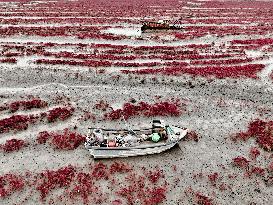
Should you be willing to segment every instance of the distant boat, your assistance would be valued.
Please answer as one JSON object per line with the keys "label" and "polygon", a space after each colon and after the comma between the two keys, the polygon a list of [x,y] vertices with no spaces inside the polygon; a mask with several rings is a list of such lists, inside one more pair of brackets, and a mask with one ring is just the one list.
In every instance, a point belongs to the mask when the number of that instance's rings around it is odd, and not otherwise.
{"label": "distant boat", "polygon": [[[143,155],[153,154],[162,152],[167,150],[171,148],[176,145],[179,141],[187,135],[188,129],[175,126],[166,126],[159,120],[154,120],[152,128],[150,128],[135,130],[125,129],[121,130],[115,129],[107,129],[89,128],[89,134],[86,139],[85,147],[89,150],[90,154],[95,158],[106,158],[125,157]],[[94,135],[96,135],[100,139],[95,139]],[[104,135],[103,139],[100,138]]]}
{"label": "distant boat", "polygon": [[174,23],[175,24],[170,24],[169,21],[165,20],[160,20],[157,22],[144,22],[141,28],[141,31],[144,32],[148,30],[179,30],[183,28],[182,26],[177,25]]}

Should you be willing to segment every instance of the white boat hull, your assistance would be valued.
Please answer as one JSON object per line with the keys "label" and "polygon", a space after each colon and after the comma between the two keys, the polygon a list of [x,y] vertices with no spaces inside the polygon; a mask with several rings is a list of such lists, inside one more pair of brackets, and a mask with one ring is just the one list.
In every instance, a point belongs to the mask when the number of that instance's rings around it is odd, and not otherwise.
{"label": "white boat hull", "polygon": [[180,134],[179,138],[175,140],[167,142],[160,142],[149,145],[138,146],[134,147],[94,147],[86,145],[86,147],[89,151],[92,156],[96,159],[101,158],[113,158],[124,157],[137,156],[153,154],[160,153],[165,151],[171,148],[177,144],[180,140],[186,136],[187,132],[187,130],[183,130]]}
{"label": "white boat hull", "polygon": [[177,143],[171,143],[167,145],[163,145],[159,147],[150,148],[138,149],[133,148],[125,149],[89,149],[91,155],[95,158],[109,158],[126,157],[144,155],[160,153],[169,149],[173,147]]}

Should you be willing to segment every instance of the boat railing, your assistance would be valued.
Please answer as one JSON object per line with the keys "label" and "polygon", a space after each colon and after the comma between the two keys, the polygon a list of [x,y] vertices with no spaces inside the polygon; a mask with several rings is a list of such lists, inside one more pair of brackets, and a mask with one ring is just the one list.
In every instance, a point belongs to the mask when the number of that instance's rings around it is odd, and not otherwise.
{"label": "boat railing", "polygon": [[[99,128],[90,127],[87,129],[92,129],[90,130],[96,129],[100,129],[104,131],[110,131],[123,132],[121,131],[125,132],[129,132],[132,130],[126,129],[113,129]],[[141,129],[134,129],[131,131],[148,131],[153,129],[151,128],[145,128]]]}
{"label": "boat railing", "polygon": [[[87,129],[92,130],[97,129],[101,129],[102,131],[111,132],[117,132],[115,133],[124,132],[128,132],[132,131],[137,132],[151,131],[154,129],[152,128],[135,129],[131,130],[127,129],[112,129],[100,128],[90,127]],[[183,130],[187,129],[180,126],[173,126],[181,129],[185,129]]]}

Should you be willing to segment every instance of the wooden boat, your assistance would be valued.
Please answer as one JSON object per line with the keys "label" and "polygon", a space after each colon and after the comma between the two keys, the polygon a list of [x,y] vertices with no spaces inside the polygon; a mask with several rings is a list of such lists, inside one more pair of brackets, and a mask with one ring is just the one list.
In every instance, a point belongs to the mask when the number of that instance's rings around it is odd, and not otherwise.
{"label": "wooden boat", "polygon": [[[162,127],[166,132],[165,139],[155,142],[151,140],[151,135],[157,135],[155,125],[151,128],[135,130],[123,129],[125,130],[105,129],[89,128],[90,133],[87,137],[86,141],[85,146],[89,151],[91,155],[95,158],[108,158],[125,157],[143,155],[153,154],[162,152],[167,150],[171,148],[177,144],[181,139],[185,137],[188,131],[186,128],[182,128],[177,126],[170,126]],[[107,137],[103,140],[107,143],[101,144],[97,143],[90,137],[94,131],[102,133]],[[133,139],[134,143],[130,143],[126,142],[120,144],[116,143],[117,139],[124,139],[129,136]],[[114,144],[110,144],[111,141]]]}
{"label": "wooden boat", "polygon": [[181,30],[182,28],[183,27],[175,24],[170,24],[169,21],[163,20],[161,20],[157,22],[144,22],[141,28],[141,31],[144,32],[150,30]]}

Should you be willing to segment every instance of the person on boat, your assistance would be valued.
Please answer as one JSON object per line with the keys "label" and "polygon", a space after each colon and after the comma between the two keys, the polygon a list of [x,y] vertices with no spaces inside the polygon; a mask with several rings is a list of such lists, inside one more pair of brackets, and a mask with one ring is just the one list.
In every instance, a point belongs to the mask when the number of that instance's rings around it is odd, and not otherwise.
{"label": "person on boat", "polygon": [[107,145],[107,141],[104,136],[103,131],[100,129],[94,129],[92,133],[92,140],[93,138],[92,142],[93,146],[95,146],[106,147]]}
{"label": "person on boat", "polygon": [[116,147],[117,145],[116,140],[116,136],[115,135],[112,135],[108,136],[108,140],[107,138],[108,143],[108,147]]}
{"label": "person on boat", "polygon": [[161,128],[159,131],[159,136],[160,134],[161,139],[166,140],[167,138],[167,133],[165,128]]}
{"label": "person on boat", "polygon": [[153,124],[151,140],[154,142],[158,142],[158,141],[167,139],[167,133],[165,128],[165,124],[163,120],[153,120]]}

